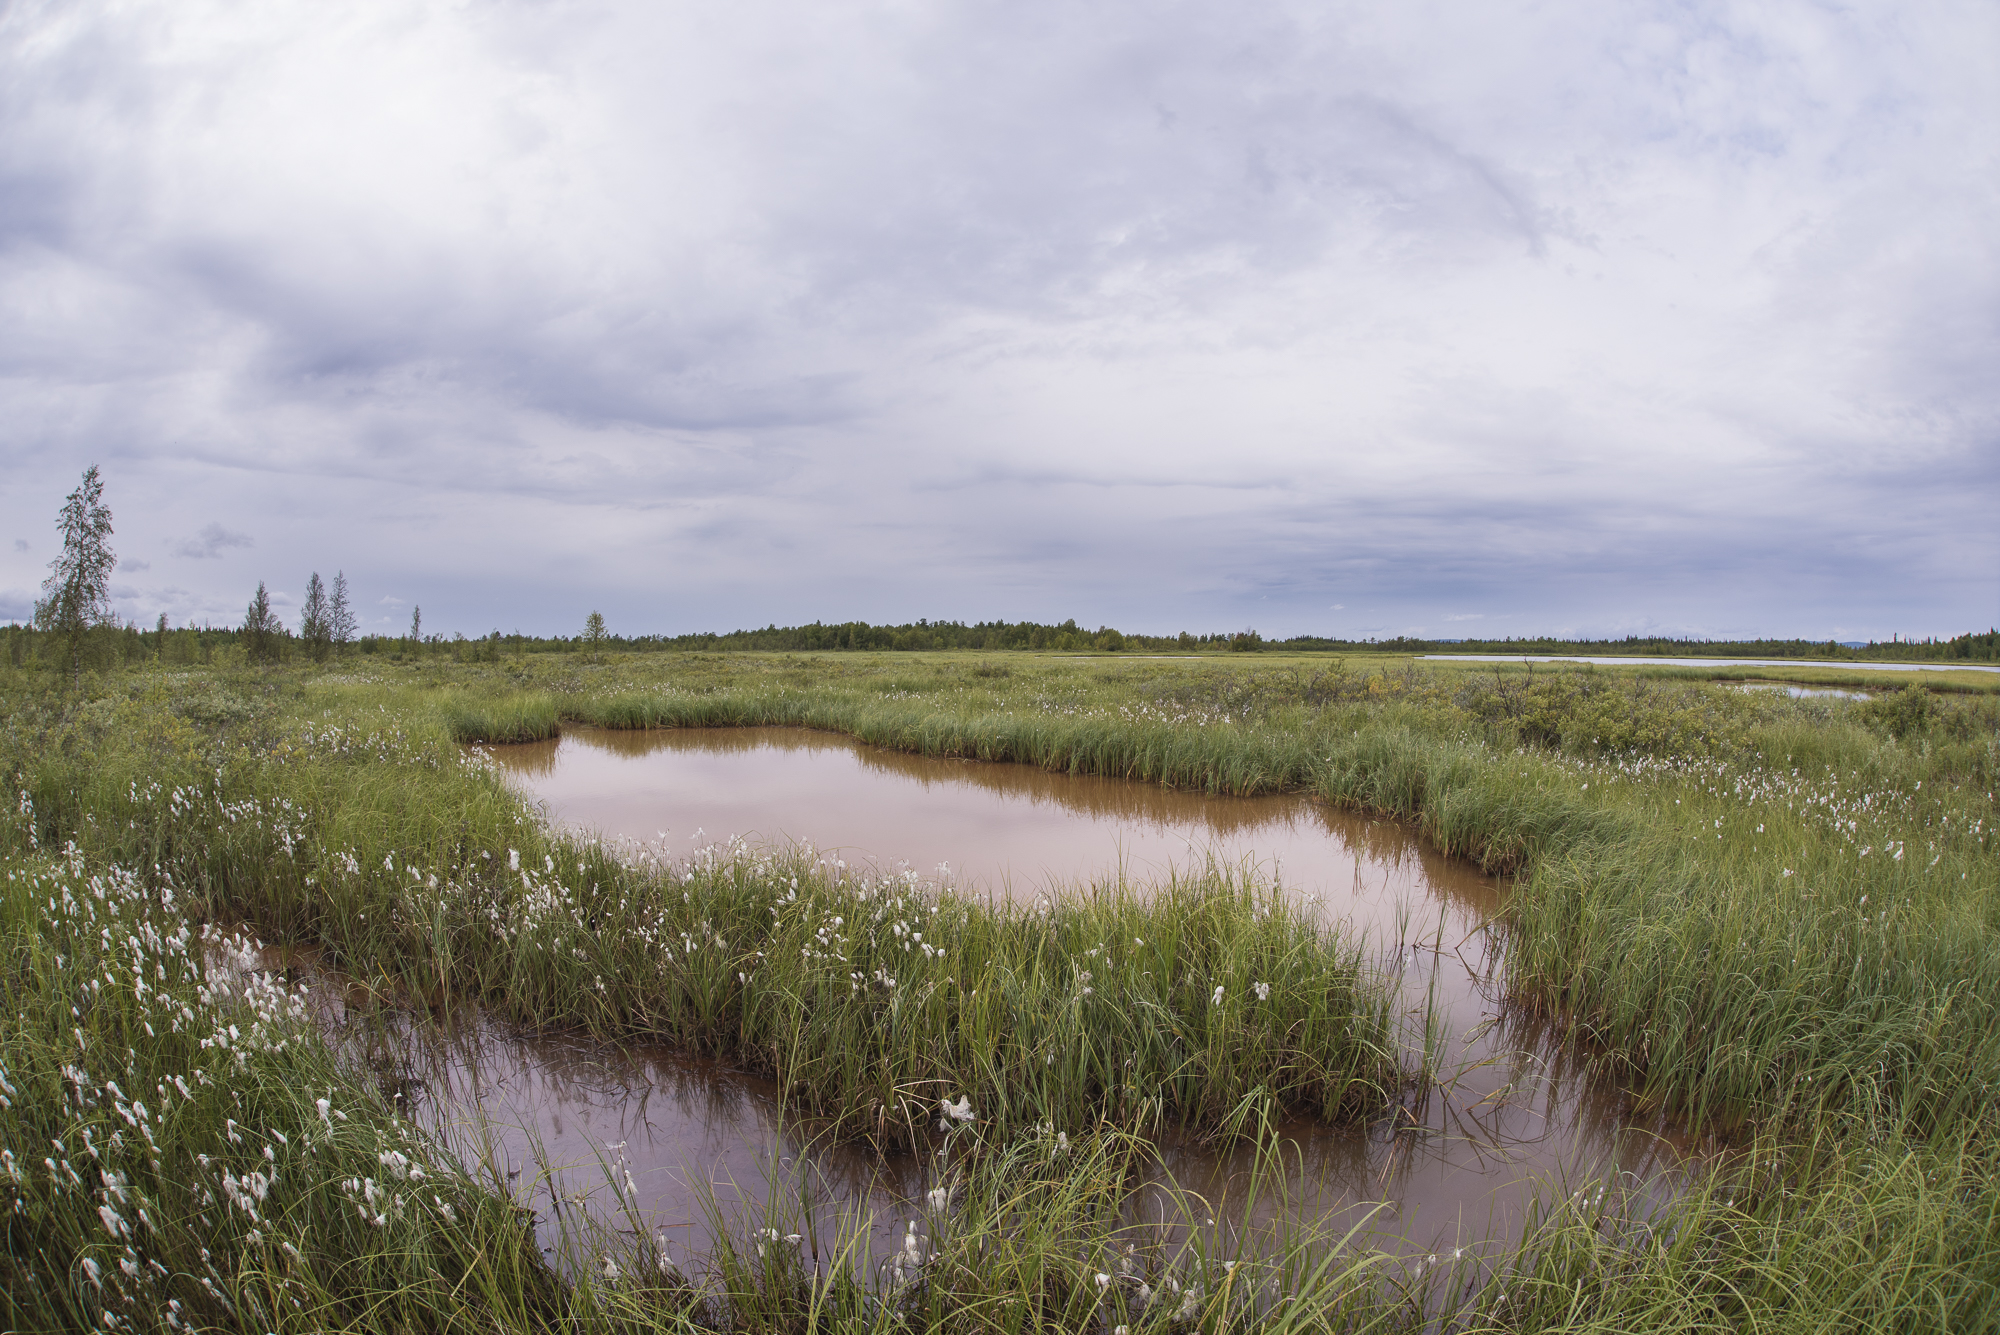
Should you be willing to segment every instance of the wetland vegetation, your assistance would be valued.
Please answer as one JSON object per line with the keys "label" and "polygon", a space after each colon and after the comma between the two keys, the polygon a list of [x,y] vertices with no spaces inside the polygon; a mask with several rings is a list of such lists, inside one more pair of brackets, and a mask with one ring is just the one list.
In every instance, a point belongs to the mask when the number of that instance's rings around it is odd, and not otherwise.
{"label": "wetland vegetation", "polygon": [[[1696,673],[1229,655],[1183,662],[957,654],[625,654],[346,655],[263,667],[169,657],[165,631],[157,655],[101,660],[78,680],[15,656],[3,679],[8,1023],[0,1042],[0,1202],[7,1329],[1457,1330],[1967,1330],[2000,1320],[2000,1016],[1999,699],[1990,680],[1931,679],[1855,700],[1721,689]],[[663,862],[549,828],[464,743],[544,738],[573,723],[614,728],[779,725],[835,730],[883,747],[1227,793],[1297,792],[1407,821],[1435,847],[1511,878],[1502,920],[1508,994],[1632,1092],[1724,1136],[1729,1147],[1664,1208],[1634,1209],[1628,1183],[1556,1184],[1518,1237],[1411,1267],[1300,1219],[1260,1238],[1208,1228],[1194,1199],[1184,1231],[1132,1231],[1121,1202],[1165,1134],[1240,1140],[1278,1161],[1277,1118],[1366,1119],[1437,1073],[1394,1042],[1391,993],[1359,948],[1253,884],[1215,874],[1152,892],[1080,892],[1041,906],[989,905],[902,879],[842,877],[784,850],[726,847]],[[801,1250],[786,1219],[714,1220],[708,1252],[669,1260],[647,1236],[591,1236],[589,1268],[550,1266],[507,1183],[475,1176],[399,1114],[393,1097],[333,1054],[286,984],[250,957],[248,937],[310,945],[346,974],[413,1008],[470,1003],[518,1024],[668,1041],[764,1072],[830,1135],[934,1156],[939,1193],[923,1234],[878,1266],[856,1222],[845,1254]]]}

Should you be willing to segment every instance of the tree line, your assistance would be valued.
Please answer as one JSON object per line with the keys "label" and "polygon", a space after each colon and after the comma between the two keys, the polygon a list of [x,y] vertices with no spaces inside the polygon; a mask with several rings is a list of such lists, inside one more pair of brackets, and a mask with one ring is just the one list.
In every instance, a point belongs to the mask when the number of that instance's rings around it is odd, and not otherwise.
{"label": "tree line", "polygon": [[[355,641],[358,628],[344,572],[338,572],[330,589],[315,570],[309,578],[295,637],[271,607],[267,586],[260,580],[239,631],[202,626],[175,631],[163,613],[150,635],[135,624],[122,623],[111,603],[109,579],[118,562],[109,540],[114,532],[112,513],[103,500],[103,480],[97,464],[86,468],[78,488],[67,497],[57,521],[63,544],[35,605],[31,627],[5,626],[6,656],[11,666],[23,666],[46,645],[75,678],[86,666],[150,656],[171,661],[208,662],[221,642],[237,643],[252,662],[271,662],[285,656],[294,643],[315,661],[325,661]],[[412,616],[411,643],[422,643],[421,612],[418,608]]]}
{"label": "tree line", "polygon": [[32,628],[4,627],[7,661],[21,667],[47,642],[74,678],[89,661],[151,656],[169,661],[209,662],[215,649],[227,643],[255,663],[272,663],[296,652],[321,663],[357,646],[363,653],[448,651],[453,658],[498,659],[502,652],[622,651],[1030,651],[1083,653],[1334,652],[1555,654],[1920,661],[2000,661],[2000,631],[1862,645],[1797,639],[1718,641],[1636,636],[1604,640],[1531,638],[1436,640],[1406,637],[1354,640],[1313,636],[1267,641],[1255,630],[1167,635],[1125,632],[1106,625],[1088,631],[1073,618],[1060,623],[930,621],[877,625],[860,621],[673,635],[622,636],[610,632],[600,611],[591,611],[577,637],[503,636],[497,629],[477,640],[424,634],[419,606],[404,637],[360,636],[343,570],[328,587],[316,570],[310,575],[295,635],[277,615],[260,580],[239,628],[171,628],[164,613],[150,634],[120,621],[110,603],[109,580],[117,561],[108,541],[114,531],[99,469],[93,464],[66,500],[57,522],[64,541],[35,607]]}
{"label": "tree line", "polygon": [[[311,573],[301,611],[297,642],[313,661],[322,662],[355,641],[358,623],[351,606],[345,572],[338,572],[330,591],[317,571]],[[245,651],[253,661],[270,662],[281,656],[289,633],[271,608],[266,586],[261,580],[248,606],[242,632]]]}

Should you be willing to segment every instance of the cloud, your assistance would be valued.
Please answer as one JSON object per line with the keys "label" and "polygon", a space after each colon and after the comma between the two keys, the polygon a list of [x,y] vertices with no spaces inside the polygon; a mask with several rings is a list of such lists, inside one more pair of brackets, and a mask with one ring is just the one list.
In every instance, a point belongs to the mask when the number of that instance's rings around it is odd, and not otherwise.
{"label": "cloud", "polygon": [[219,559],[228,548],[248,548],[254,545],[250,536],[225,529],[219,522],[210,522],[195,537],[182,540],[173,546],[174,553],[182,557],[192,559]]}
{"label": "cloud", "polygon": [[14,551],[21,553],[28,553],[31,549],[30,544],[24,539],[16,538],[14,541]]}
{"label": "cloud", "polygon": [[2000,538],[1982,513],[2000,490],[2000,256],[2000,97],[1979,56],[2000,42],[1991,6],[1496,5],[1442,21],[1427,7],[1146,4],[695,10],[612,1],[587,7],[74,1],[0,24],[0,397],[10,525],[43,525],[83,463],[101,460],[126,534],[199,562],[173,613],[236,615],[248,535],[177,527],[198,512],[254,524],[267,581],[347,568],[358,600],[395,587],[443,627],[570,630],[592,604],[620,625],[671,630],[832,617],[1066,617],[1131,627],[1323,631],[1349,605],[1398,630],[1450,605],[1508,605],[1510,626],[1815,632],[1831,624],[1946,633],[2000,618]]}
{"label": "cloud", "polygon": [[120,569],[130,572],[146,572],[151,570],[151,562],[143,560],[130,558],[123,558],[117,563]]}

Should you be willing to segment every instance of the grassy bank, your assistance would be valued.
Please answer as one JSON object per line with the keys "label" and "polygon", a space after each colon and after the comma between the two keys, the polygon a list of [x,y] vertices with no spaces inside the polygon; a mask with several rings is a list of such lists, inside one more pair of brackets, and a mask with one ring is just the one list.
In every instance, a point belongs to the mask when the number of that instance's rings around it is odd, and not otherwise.
{"label": "grassy bank", "polygon": [[[125,1312],[108,1269],[124,1259],[216,1328],[624,1328],[1099,1329],[1444,1327],[1469,1330],[1966,1329],[1990,1321],[2000,1259],[2000,1179],[1994,1161],[2000,886],[1992,840],[2000,719],[1994,700],[1919,690],[1860,701],[1797,699],[1603,671],[1008,660],[900,656],[510,662],[354,672],[120,673],[73,699],[28,673],[5,680],[9,961],[22,1003],[0,1060],[39,1082],[0,1110],[0,1137],[17,1165],[10,1325],[66,1329]],[[1516,874],[1506,924],[1510,989],[1626,1072],[1636,1095],[1742,1131],[1757,1152],[1731,1161],[1663,1217],[1639,1224],[1609,1196],[1561,1199],[1520,1243],[1425,1284],[1312,1238],[1206,1257],[1157,1245],[1121,1271],[1108,1218],[1130,1160],[1164,1126],[1225,1131],[1265,1104],[1348,1117],[1407,1077],[1389,1051],[1385,1002],[1353,951],[1224,878],[1197,879],[1148,899],[1108,892],[1025,913],[832,877],[814,861],[745,849],[659,867],[548,832],[452,738],[544,735],[565,721],[613,727],[793,722],[909,749],[1227,792],[1300,791],[1410,819],[1439,847]],[[237,923],[325,947],[340,966],[418,1004],[465,996],[525,1022],[664,1036],[759,1065],[843,1132],[896,1144],[934,1135],[940,1101],[966,1098],[977,1125],[952,1133],[967,1176],[914,1281],[809,1265],[724,1228],[706,1269],[661,1281],[564,1282],[528,1253],[512,1209],[409,1135],[272,1002],[218,994],[186,932]],[[96,1213],[121,1203],[63,1174],[85,1127],[160,1167],[115,1161],[181,1231],[142,1245]],[[279,1233],[195,1197],[199,1156],[282,1183],[290,1252],[257,1251]],[[341,1184],[388,1181],[388,1152],[424,1157],[438,1203],[374,1225]],[[173,1152],[140,1152],[133,1090],[176,1088]],[[311,1141],[317,1098],[331,1096],[349,1140]],[[1058,1129],[1084,1157],[1050,1168]]]}
{"label": "grassy bank", "polygon": [[1286,905],[1216,872],[1147,898],[1113,888],[1038,911],[932,894],[913,882],[854,880],[806,855],[718,848],[673,866],[653,866],[548,830],[436,724],[463,716],[457,695],[402,728],[328,722],[277,709],[219,755],[156,694],[121,701],[101,723],[70,724],[20,777],[18,818],[41,847],[76,839],[106,863],[157,869],[201,916],[324,948],[337,966],[426,1000],[471,999],[525,1025],[579,1025],[602,1035],[659,1037],[770,1072],[806,1112],[890,1145],[919,1138],[938,1100],[972,1095],[1000,1124],[1212,1131],[1254,1090],[1298,1111],[1334,1119],[1379,1105],[1403,1079],[1384,986],[1364,981],[1357,951]]}
{"label": "grassy bank", "polygon": [[557,734],[558,716],[554,699],[546,693],[506,694],[495,698],[461,695],[448,699],[438,707],[445,729],[454,740],[464,743],[506,744],[545,740]]}
{"label": "grassy bank", "polygon": [[1647,1098],[1725,1121],[1865,1110],[1941,1127],[1987,1111],[2000,1080],[1999,882],[1990,827],[2000,778],[2000,702],[1940,695],[1916,685],[1868,701],[1795,700],[1591,671],[1317,672],[1127,666],[994,682],[947,660],[926,681],[902,666],[876,691],[857,690],[830,670],[821,690],[800,690],[788,679],[810,669],[785,664],[669,694],[576,690],[563,713],[596,726],[791,724],[841,731],[883,746],[1225,792],[1304,791],[1411,820],[1437,848],[1524,877],[1510,908],[1510,978],[1516,993],[1617,1058]]}
{"label": "grassy bank", "polygon": [[11,1014],[0,1043],[0,1191],[7,1245],[0,1251],[0,1322],[7,1330],[396,1329],[533,1325],[559,1306],[560,1292],[511,1206],[415,1141],[380,1098],[333,1063],[282,984],[239,968],[247,943],[209,927],[195,931],[172,888],[69,853],[26,856],[13,849],[0,906]]}

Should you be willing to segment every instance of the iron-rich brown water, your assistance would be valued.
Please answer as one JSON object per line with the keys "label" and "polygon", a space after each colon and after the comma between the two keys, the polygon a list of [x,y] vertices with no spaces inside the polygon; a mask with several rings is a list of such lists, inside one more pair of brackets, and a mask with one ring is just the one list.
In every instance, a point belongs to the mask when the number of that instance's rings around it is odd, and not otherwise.
{"label": "iron-rich brown water", "polygon": [[[1502,890],[1489,878],[1424,848],[1406,828],[1293,798],[1210,797],[1115,780],[1070,777],[1017,766],[923,759],[805,730],[750,729],[571,734],[554,742],[486,751],[560,826],[690,849],[734,835],[812,843],[828,858],[931,870],[947,863],[954,883],[1022,897],[1119,874],[1137,883],[1213,858],[1260,867],[1292,894],[1317,898],[1322,915],[1363,932],[1408,1005],[1408,1043],[1420,1046],[1427,1007],[1441,1020],[1444,1080],[1427,1094],[1363,1127],[1284,1126],[1290,1164],[1283,1209],[1344,1227],[1371,1210],[1369,1241],[1424,1252],[1514,1240],[1531,1204],[1618,1177],[1656,1196],[1670,1190],[1690,1147],[1661,1119],[1635,1115],[1622,1095],[1503,1002],[1492,928]],[[884,1162],[855,1149],[814,1147],[811,1129],[786,1115],[766,1082],[666,1051],[512,1034],[475,1015],[446,1027],[375,1007],[334,985],[320,988],[322,1019],[458,1150],[535,1208],[550,1240],[581,1217],[612,1228],[664,1230],[683,1256],[709,1234],[708,1199],[744,1230],[758,1226],[776,1174],[781,1230],[829,1238],[836,1206],[866,1210],[878,1252],[892,1251],[921,1207],[935,1167],[916,1157]],[[1222,1228],[1242,1216],[1250,1157],[1183,1146],[1165,1152],[1173,1178],[1209,1201]],[[1158,1208],[1144,1190],[1133,1198],[1137,1217]]]}

